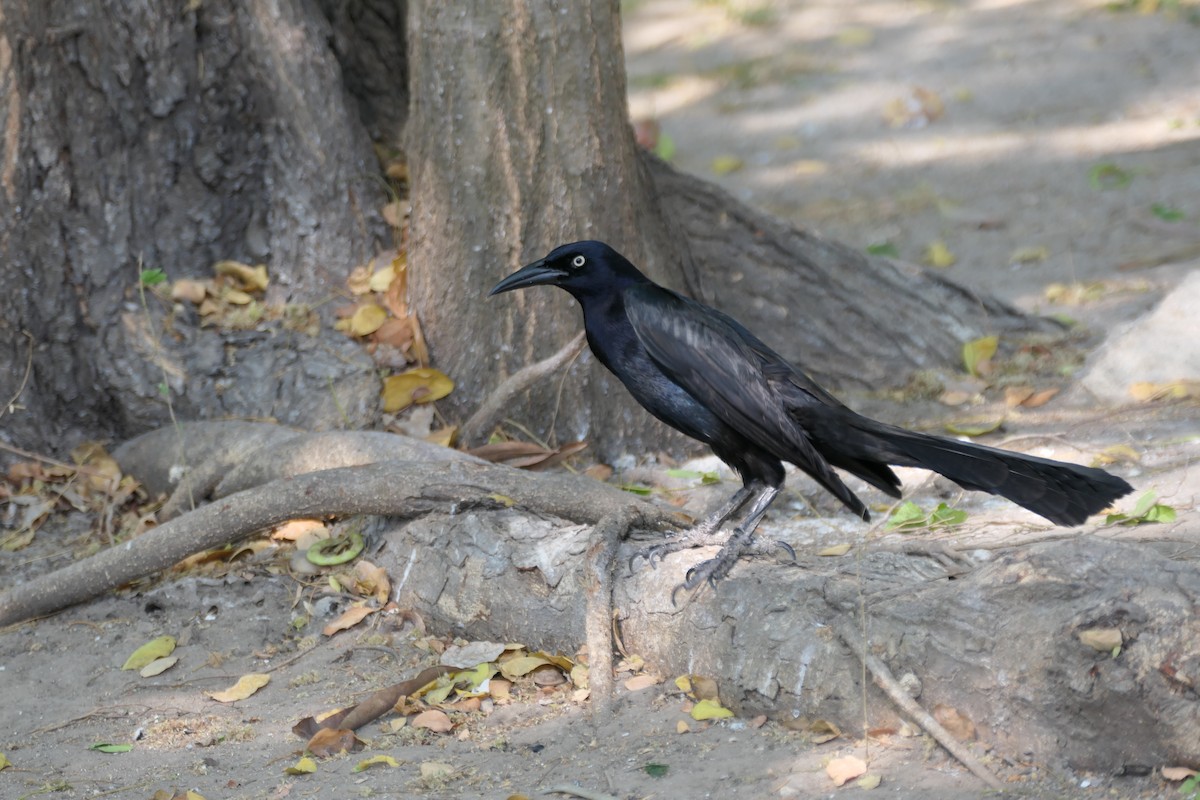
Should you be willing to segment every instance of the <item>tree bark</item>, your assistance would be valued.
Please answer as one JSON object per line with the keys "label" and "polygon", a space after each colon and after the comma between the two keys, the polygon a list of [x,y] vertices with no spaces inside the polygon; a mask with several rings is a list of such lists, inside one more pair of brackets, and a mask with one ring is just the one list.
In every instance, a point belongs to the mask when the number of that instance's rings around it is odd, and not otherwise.
{"label": "tree bark", "polygon": [[[191,309],[174,310],[154,300],[144,313],[135,292],[140,269],[161,268],[171,277],[210,277],[213,262],[228,258],[269,264],[274,302],[320,301],[339,289],[350,269],[374,253],[385,232],[377,211],[384,196],[370,177],[378,172],[371,144],[342,85],[340,67],[326,44],[330,29],[311,2],[265,2],[246,5],[220,0],[171,9],[121,0],[90,2],[6,0],[0,5],[0,130],[4,131],[0,192],[0,267],[6,283],[0,305],[0,403],[22,390],[0,426],[4,436],[29,448],[62,451],[83,437],[124,436],[167,421],[160,383],[169,385],[177,414],[185,418],[225,415],[272,416],[301,425],[364,424],[374,416],[375,385],[368,360],[342,339],[318,341],[277,328],[222,335],[200,328]],[[23,387],[20,382],[31,344],[34,366]]]}

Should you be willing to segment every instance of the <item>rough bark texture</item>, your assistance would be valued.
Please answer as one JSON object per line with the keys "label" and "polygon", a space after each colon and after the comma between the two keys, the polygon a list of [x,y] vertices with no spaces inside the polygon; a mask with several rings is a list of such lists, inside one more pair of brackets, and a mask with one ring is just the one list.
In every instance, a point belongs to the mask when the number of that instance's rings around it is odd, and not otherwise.
{"label": "rough bark texture", "polygon": [[[485,295],[499,278],[563,242],[594,238],[610,241],[652,274],[663,279],[688,273],[687,242],[672,235],[660,214],[626,119],[623,57],[616,0],[573,4],[476,1],[452,4],[423,0],[410,4],[409,45],[412,102],[407,144],[412,185],[411,291],[435,360],[452,374],[472,377],[452,403],[459,412],[467,412],[507,373],[556,352],[579,328],[578,314],[567,297],[549,289],[490,300]],[[575,438],[602,438],[602,448],[635,447],[652,431],[661,439],[662,427],[635,408],[617,382],[587,355],[574,365],[565,381],[547,381],[533,408],[517,404],[510,415],[545,431],[553,417],[561,418],[557,429]]]}
{"label": "rough bark texture", "polygon": [[0,81],[6,100],[0,107],[4,167],[0,174],[0,266],[8,289],[0,295],[0,391],[5,402],[17,390],[32,340],[34,369],[4,428],[8,437],[28,447],[62,450],[62,431],[93,437],[136,432],[167,418],[159,383],[170,385],[177,413],[186,418],[230,414],[274,416],[299,425],[362,424],[370,417],[361,400],[376,389],[368,361],[341,340],[318,341],[286,331],[251,331],[224,337],[199,327],[187,308],[163,331],[157,321],[170,311],[152,298],[149,316],[143,313],[135,293],[139,267],[163,269],[170,277],[210,276],[212,263],[224,257],[269,264],[274,300],[325,300],[351,268],[371,255],[384,230],[374,210],[384,197],[371,177],[378,171],[368,138],[342,86],[341,69],[327,45],[329,27],[311,2],[207,3],[172,10],[125,0],[98,2],[5,2],[0,13]]}

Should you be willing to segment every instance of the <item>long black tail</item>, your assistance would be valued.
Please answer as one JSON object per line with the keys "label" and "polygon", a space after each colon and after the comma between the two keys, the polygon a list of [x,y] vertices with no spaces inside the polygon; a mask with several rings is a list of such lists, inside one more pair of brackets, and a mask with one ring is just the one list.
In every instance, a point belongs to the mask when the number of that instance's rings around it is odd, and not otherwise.
{"label": "long black tail", "polygon": [[[884,464],[925,468],[941,474],[965,489],[982,491],[1001,496],[1060,525],[1078,525],[1119,498],[1133,491],[1133,487],[1123,479],[1099,469],[1025,455],[967,442],[905,430],[844,412],[836,424],[811,430],[815,446],[831,463],[853,472],[869,482],[886,490],[888,470]],[[866,467],[865,474],[854,467]]]}

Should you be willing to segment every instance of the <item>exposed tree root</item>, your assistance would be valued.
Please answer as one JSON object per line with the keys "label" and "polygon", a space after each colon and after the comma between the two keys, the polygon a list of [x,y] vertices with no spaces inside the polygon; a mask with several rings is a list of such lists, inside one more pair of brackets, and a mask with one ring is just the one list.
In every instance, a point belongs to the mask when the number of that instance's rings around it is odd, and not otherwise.
{"label": "exposed tree root", "polygon": [[326,470],[276,480],[232,495],[171,520],[144,535],[0,594],[0,627],[56,611],[165,568],[194,553],[240,539],[269,526],[294,518],[366,513],[411,519],[434,510],[515,506],[580,522],[594,523],[605,518],[623,519],[630,514],[644,525],[664,524],[668,515],[610,486],[568,475],[535,475],[508,467],[474,462],[427,463],[395,461]]}

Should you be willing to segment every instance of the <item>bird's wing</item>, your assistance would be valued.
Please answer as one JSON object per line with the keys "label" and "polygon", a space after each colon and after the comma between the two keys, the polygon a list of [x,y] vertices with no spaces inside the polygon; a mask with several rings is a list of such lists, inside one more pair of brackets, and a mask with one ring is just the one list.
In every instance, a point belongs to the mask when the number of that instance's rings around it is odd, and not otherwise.
{"label": "bird's wing", "polygon": [[626,315],[638,339],[663,373],[745,438],[767,452],[804,470],[838,497],[850,493],[815,448],[806,432],[796,423],[781,392],[783,383],[791,384],[791,375],[797,371],[739,324],[723,314],[655,284],[641,284],[624,290],[623,297]]}

